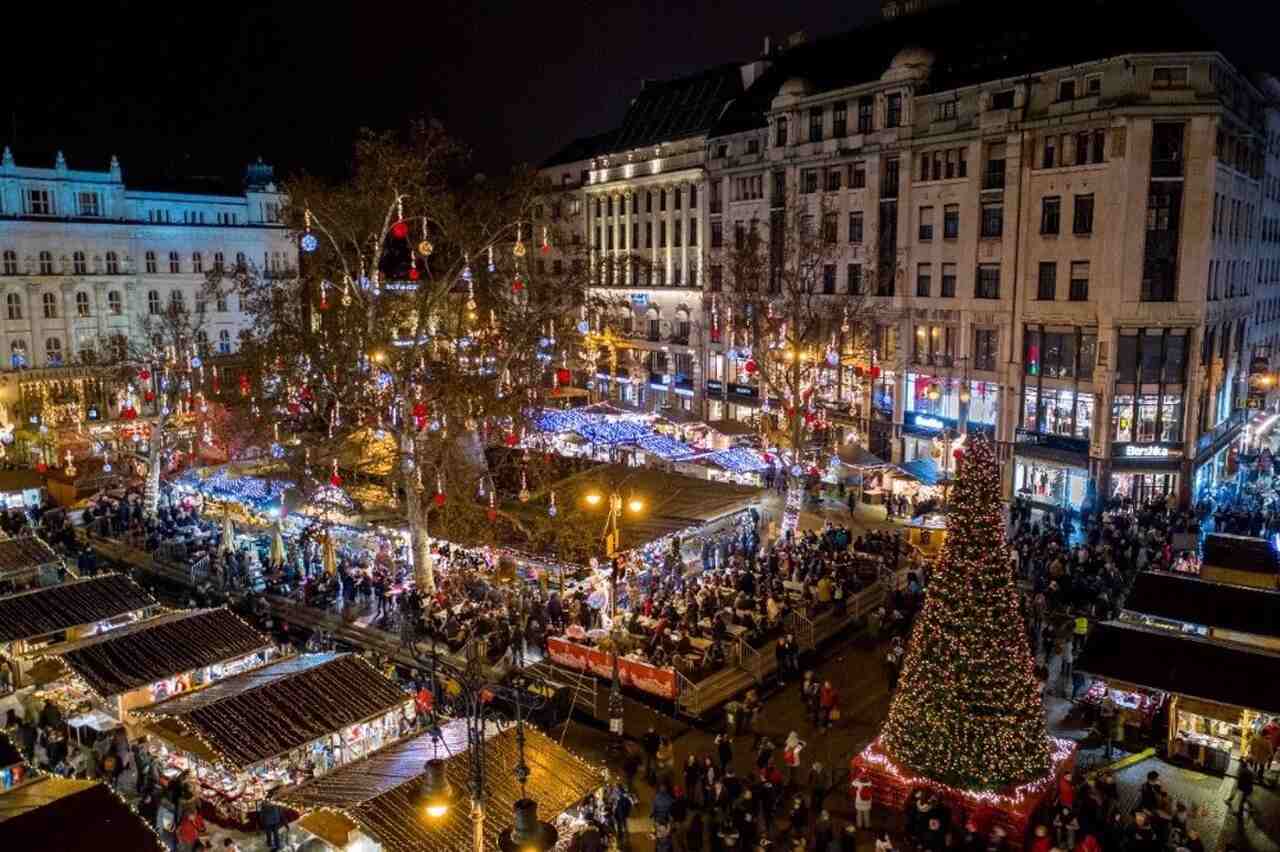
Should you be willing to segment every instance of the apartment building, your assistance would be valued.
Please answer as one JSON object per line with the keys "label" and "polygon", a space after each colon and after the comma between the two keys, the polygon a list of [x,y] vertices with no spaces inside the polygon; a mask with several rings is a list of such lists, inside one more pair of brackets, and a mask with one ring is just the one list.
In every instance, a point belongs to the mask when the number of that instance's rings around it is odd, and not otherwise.
{"label": "apartment building", "polygon": [[[837,361],[821,395],[830,415],[880,456],[901,463],[927,457],[950,465],[949,448],[968,434],[985,432],[1000,444],[1007,493],[1074,509],[1111,497],[1191,496],[1221,479],[1247,414],[1250,367],[1277,333],[1266,307],[1278,298],[1273,275],[1276,94],[1273,81],[1248,78],[1175,12],[1104,0],[1071,17],[1016,3],[888,3],[883,21],[840,36],[766,51],[705,132],[700,174],[706,271],[702,278],[702,325],[710,327],[727,235],[775,226],[784,204],[801,204],[811,221],[834,219],[840,257],[821,277],[834,316],[848,303],[874,321],[872,356],[863,363]],[[691,391],[705,395],[704,417],[750,420],[766,407],[744,365],[750,354],[707,335],[700,337]]]}
{"label": "apartment building", "polygon": [[18,164],[7,146],[0,158],[0,295],[4,310],[0,333],[0,367],[16,374],[17,381],[0,379],[0,404],[10,405],[24,382],[54,382],[93,374],[95,365],[141,351],[153,343],[145,330],[174,305],[195,316],[192,346],[206,355],[233,354],[250,319],[241,311],[237,295],[230,291],[206,303],[203,284],[213,268],[253,267],[268,275],[296,275],[298,249],[278,218],[283,200],[268,164],[250,164],[240,193],[210,191],[206,186],[127,187],[120,162],[114,156],[105,170],[71,168],[62,152],[48,165]]}

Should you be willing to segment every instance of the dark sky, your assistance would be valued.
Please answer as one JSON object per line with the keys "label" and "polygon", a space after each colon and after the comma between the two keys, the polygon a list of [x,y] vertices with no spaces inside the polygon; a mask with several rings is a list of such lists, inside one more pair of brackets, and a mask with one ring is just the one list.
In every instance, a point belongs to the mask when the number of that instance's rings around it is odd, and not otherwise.
{"label": "dark sky", "polygon": [[[71,7],[24,2],[26,22],[5,15],[10,37],[0,65],[0,135],[22,159],[64,148],[72,166],[103,167],[110,152],[119,153],[128,179],[168,173],[237,175],[249,159],[260,154],[285,174],[298,168],[339,173],[347,160],[355,127],[401,127],[412,114],[431,114],[474,150],[477,167],[497,171],[514,161],[538,162],[575,137],[610,129],[644,78],[666,78],[758,54],[766,34],[778,39],[803,28],[811,38],[856,26],[879,13],[879,0],[819,0],[609,3],[578,0],[399,0],[395,2],[309,2],[142,3],[119,0]],[[1280,69],[1271,54],[1272,25],[1260,26],[1250,0],[1185,0],[1229,55],[1243,63]]]}

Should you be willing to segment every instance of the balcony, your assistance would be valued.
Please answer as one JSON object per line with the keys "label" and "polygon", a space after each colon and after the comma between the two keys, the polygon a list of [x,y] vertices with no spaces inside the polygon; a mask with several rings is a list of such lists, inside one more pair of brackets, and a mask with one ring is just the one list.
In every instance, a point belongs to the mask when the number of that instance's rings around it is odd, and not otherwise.
{"label": "balcony", "polygon": [[1153,159],[1151,167],[1151,178],[1179,178],[1183,176],[1183,163],[1181,159]]}

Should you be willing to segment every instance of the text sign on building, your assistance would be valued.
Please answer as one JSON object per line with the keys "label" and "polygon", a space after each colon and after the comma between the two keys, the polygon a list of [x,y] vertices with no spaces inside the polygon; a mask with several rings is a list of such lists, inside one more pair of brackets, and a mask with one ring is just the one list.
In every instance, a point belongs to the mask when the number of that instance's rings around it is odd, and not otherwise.
{"label": "text sign on building", "polygon": [[1159,460],[1178,459],[1182,457],[1182,451],[1180,447],[1164,444],[1118,444],[1113,446],[1113,455],[1123,459],[1140,460]]}

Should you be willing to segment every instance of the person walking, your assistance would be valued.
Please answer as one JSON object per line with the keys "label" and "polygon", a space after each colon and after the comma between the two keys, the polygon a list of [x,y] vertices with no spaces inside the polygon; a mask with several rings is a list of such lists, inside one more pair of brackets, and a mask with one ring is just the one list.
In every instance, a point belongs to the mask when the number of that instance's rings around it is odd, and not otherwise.
{"label": "person walking", "polygon": [[1239,800],[1234,812],[1237,818],[1243,820],[1246,803],[1253,811],[1253,805],[1250,799],[1253,791],[1254,781],[1254,775],[1247,762],[1240,762],[1234,792],[1226,799],[1226,803],[1230,809],[1234,799],[1239,795]]}
{"label": "person walking", "polygon": [[874,791],[872,783],[867,774],[865,768],[858,767],[854,772],[850,791],[855,803],[855,817],[856,827],[870,829],[871,825],[871,813]]}
{"label": "person walking", "polygon": [[615,800],[611,817],[620,848],[627,844],[629,836],[628,824],[634,801],[623,785],[618,785],[615,789]]}

